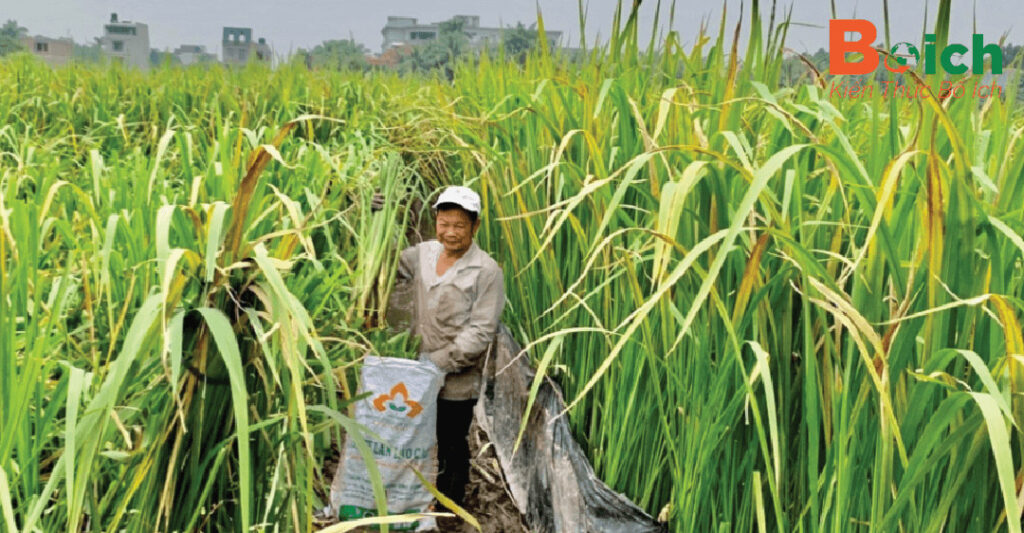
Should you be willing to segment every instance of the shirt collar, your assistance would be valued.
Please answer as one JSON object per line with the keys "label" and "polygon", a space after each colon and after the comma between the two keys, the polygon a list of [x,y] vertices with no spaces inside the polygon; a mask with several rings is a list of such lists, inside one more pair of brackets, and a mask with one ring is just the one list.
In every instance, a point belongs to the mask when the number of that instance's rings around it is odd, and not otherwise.
{"label": "shirt collar", "polygon": [[[482,257],[482,252],[473,239],[469,248],[455,263],[450,269],[455,273],[467,268],[479,268],[483,266]],[[435,240],[438,257],[443,251],[443,244]]]}
{"label": "shirt collar", "polygon": [[456,266],[460,268],[469,267],[482,267],[482,262],[481,251],[474,239],[467,251],[457,262]]}
{"label": "shirt collar", "polygon": [[[484,254],[473,239],[468,250],[456,262],[449,270],[452,274],[456,274],[461,271],[468,268],[482,268]],[[427,264],[423,267],[429,269],[432,275],[426,279],[434,279],[433,285],[441,282],[441,280],[447,276],[448,272],[443,276],[436,276],[434,269],[438,258],[443,251],[443,244],[436,240],[428,241],[432,249]]]}

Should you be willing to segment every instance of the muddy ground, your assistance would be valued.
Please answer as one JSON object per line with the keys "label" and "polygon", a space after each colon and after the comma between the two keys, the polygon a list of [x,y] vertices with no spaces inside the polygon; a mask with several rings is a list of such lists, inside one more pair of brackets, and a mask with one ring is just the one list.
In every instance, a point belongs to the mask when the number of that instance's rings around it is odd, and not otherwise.
{"label": "muddy ground", "polygon": [[[479,521],[484,533],[529,533],[510,495],[495,454],[485,434],[474,422],[470,429],[469,439],[471,454],[470,482],[467,488],[465,509]],[[475,528],[458,518],[439,520],[438,531],[445,533],[454,532],[463,533],[476,532]]]}

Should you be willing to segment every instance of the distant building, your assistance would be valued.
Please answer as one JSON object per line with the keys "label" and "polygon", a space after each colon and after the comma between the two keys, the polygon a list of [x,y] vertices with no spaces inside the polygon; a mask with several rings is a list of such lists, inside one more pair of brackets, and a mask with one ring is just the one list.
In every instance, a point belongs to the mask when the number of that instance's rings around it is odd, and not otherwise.
{"label": "distant building", "polygon": [[224,27],[222,42],[222,62],[227,65],[244,65],[251,61],[265,62],[269,64],[272,58],[272,51],[264,38],[260,38],[253,43],[252,28],[230,27]]}
{"label": "distant building", "polygon": [[173,55],[180,61],[181,65],[186,66],[199,63],[208,63],[217,61],[216,55],[207,52],[206,47],[202,45],[182,45],[174,50]]}
{"label": "distant building", "polygon": [[44,61],[51,66],[61,66],[67,64],[71,60],[74,46],[73,41],[67,38],[55,39],[37,35],[35,36],[27,36],[20,39],[21,44],[31,53]]}
{"label": "distant building", "polygon": [[115,61],[144,70],[149,69],[150,55],[150,46],[147,25],[143,23],[124,21],[119,21],[116,13],[111,13],[110,22],[104,26],[104,33],[99,42],[104,55]]}
{"label": "distant building", "polygon": [[[416,18],[399,16],[389,16],[382,32],[384,39],[381,51],[386,51],[397,46],[424,44],[437,38],[440,32],[441,22],[429,24],[419,23]],[[463,25],[463,30],[473,45],[482,45],[486,42],[498,42],[505,28],[480,27],[480,17],[473,15],[455,15],[452,20],[461,21]],[[561,31],[545,31],[548,42],[555,43],[561,38]]]}

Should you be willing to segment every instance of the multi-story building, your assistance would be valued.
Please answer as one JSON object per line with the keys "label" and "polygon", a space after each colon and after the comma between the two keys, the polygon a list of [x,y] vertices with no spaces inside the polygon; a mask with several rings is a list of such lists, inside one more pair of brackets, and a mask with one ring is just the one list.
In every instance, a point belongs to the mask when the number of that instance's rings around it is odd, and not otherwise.
{"label": "multi-story building", "polygon": [[199,63],[209,63],[217,61],[215,54],[208,53],[205,45],[182,45],[174,50],[173,55],[180,61],[181,65],[186,66]]}
{"label": "multi-story building", "polygon": [[224,27],[222,42],[222,62],[227,65],[243,65],[251,61],[270,63],[272,58],[272,50],[263,37],[253,43],[252,28],[232,27]]}
{"label": "multi-story building", "polygon": [[127,21],[119,21],[116,13],[111,13],[110,22],[104,26],[104,34],[99,41],[103,53],[113,61],[144,70],[148,69],[150,64],[150,44],[147,25],[143,23]]}
{"label": "multi-story building", "polygon": [[66,64],[71,61],[74,45],[72,40],[67,38],[55,39],[37,35],[35,36],[27,36],[21,38],[21,42],[25,49],[51,66],[61,66]]}
{"label": "multi-story building", "polygon": [[[399,46],[424,44],[437,38],[440,32],[441,22],[429,24],[419,23],[416,18],[399,16],[389,16],[382,32],[384,39],[382,47],[382,51]],[[473,15],[456,15],[451,19],[462,23],[462,29],[469,39],[471,44],[479,46],[487,42],[497,42],[500,38],[505,29],[480,26],[480,17]],[[546,31],[547,41],[553,43],[557,42],[561,37],[561,31]]]}

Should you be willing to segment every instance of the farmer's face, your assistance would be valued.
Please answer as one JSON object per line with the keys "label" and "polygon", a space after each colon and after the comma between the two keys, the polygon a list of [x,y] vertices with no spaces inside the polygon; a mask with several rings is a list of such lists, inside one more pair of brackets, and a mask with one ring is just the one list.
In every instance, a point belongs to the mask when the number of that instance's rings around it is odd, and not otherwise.
{"label": "farmer's face", "polygon": [[436,221],[436,232],[438,241],[444,246],[446,253],[460,255],[469,249],[480,223],[479,218],[474,224],[466,212],[460,209],[448,209],[437,212]]}

